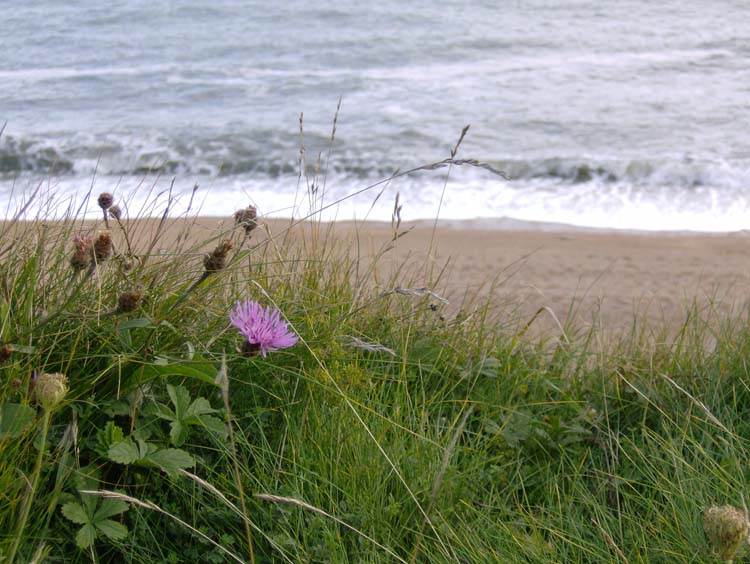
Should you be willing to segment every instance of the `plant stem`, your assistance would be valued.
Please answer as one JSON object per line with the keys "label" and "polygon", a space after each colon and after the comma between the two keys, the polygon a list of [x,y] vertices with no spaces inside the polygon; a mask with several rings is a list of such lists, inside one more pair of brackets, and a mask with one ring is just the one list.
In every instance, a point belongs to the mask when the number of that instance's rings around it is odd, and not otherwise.
{"label": "plant stem", "polygon": [[15,538],[7,559],[8,562],[12,564],[15,560],[16,555],[21,542],[26,525],[38,486],[44,454],[46,447],[46,440],[51,416],[49,411],[44,410],[42,424],[42,429],[41,442],[33,472],[30,491],[23,507],[21,516]]}

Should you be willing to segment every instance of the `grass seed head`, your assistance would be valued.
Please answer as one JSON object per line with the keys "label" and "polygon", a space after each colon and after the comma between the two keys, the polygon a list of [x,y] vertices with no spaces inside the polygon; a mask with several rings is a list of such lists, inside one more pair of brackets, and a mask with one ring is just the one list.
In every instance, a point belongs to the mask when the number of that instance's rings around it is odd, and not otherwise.
{"label": "grass seed head", "polygon": [[732,559],[748,536],[749,531],[747,522],[744,513],[735,507],[727,505],[728,506],[713,506],[704,511],[703,524],[704,530],[711,546],[718,556],[726,560]]}
{"label": "grass seed head", "polygon": [[112,206],[108,208],[108,211],[109,215],[118,220],[121,218],[122,212],[121,208],[117,205],[112,205]]}
{"label": "grass seed head", "polygon": [[114,202],[113,195],[107,192],[102,192],[99,196],[97,202],[99,206],[102,210],[108,210],[112,206]]}
{"label": "grass seed head", "polygon": [[36,377],[35,386],[35,394],[37,399],[45,411],[53,411],[65,397],[68,391],[67,380],[66,376],[61,373],[41,373]]}
{"label": "grass seed head", "polygon": [[204,263],[205,271],[208,273],[216,272],[222,270],[226,267],[226,262],[227,256],[233,245],[232,240],[226,239],[221,243],[209,254],[204,257]]}

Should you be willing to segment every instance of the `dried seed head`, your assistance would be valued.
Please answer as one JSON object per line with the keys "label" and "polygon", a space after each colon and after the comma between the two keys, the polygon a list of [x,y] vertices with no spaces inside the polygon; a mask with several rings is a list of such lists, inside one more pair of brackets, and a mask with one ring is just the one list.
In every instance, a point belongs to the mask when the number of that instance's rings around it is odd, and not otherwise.
{"label": "dried seed head", "polygon": [[142,297],[142,290],[138,288],[134,290],[123,292],[118,299],[118,307],[120,312],[128,313],[134,311],[139,307]]}
{"label": "dried seed head", "polygon": [[68,390],[66,375],[59,373],[43,373],[36,376],[35,387],[35,393],[37,399],[45,411],[52,411],[64,398]]}
{"label": "dried seed head", "polygon": [[105,211],[111,207],[114,203],[113,194],[106,192],[104,192],[99,195],[97,202],[100,208]]}
{"label": "dried seed head", "polygon": [[93,240],[90,235],[78,234],[73,237],[74,251],[70,259],[70,263],[72,268],[77,271],[83,270],[89,266],[90,258],[90,250]]}
{"label": "dried seed head", "polygon": [[11,355],[13,351],[13,346],[9,344],[5,344],[0,347],[0,363],[3,363],[10,359]]}
{"label": "dried seed head", "polygon": [[109,215],[118,220],[121,218],[122,213],[121,208],[117,205],[112,205],[108,210]]}
{"label": "dried seed head", "polygon": [[110,233],[105,231],[100,233],[99,234],[94,242],[92,251],[93,255],[97,262],[102,262],[106,260],[111,256],[113,248],[112,239]]}
{"label": "dried seed head", "polygon": [[749,528],[743,512],[736,508],[728,506],[713,506],[705,510],[703,518],[704,530],[711,546],[718,556],[726,560],[732,559],[748,536]]}
{"label": "dried seed head", "polygon": [[249,206],[246,208],[236,211],[234,215],[235,221],[235,225],[240,226],[243,228],[248,236],[257,226],[257,209],[253,206]]}
{"label": "dried seed head", "polygon": [[217,246],[215,250],[204,257],[204,262],[205,272],[210,273],[220,271],[226,267],[226,260],[228,253],[232,248],[233,244],[231,240],[227,239]]}

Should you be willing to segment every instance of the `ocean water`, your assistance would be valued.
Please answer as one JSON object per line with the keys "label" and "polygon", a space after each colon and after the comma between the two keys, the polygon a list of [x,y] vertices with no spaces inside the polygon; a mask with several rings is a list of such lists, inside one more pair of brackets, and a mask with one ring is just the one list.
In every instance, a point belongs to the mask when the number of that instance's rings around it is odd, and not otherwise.
{"label": "ocean water", "polygon": [[[391,220],[397,193],[402,219],[481,219],[484,226],[506,219],[620,229],[728,231],[750,228],[750,4],[742,0],[619,0],[431,1],[267,2],[228,0],[136,0],[120,3],[40,0],[6,6],[0,15],[0,118],[0,214],[12,214],[35,189],[56,203],[48,211],[61,214],[68,205],[80,205],[89,189],[114,191],[134,215],[147,198],[169,190],[185,208],[197,183],[192,205],[202,213],[224,215],[252,202],[266,215],[301,217],[324,206],[326,218]],[[477,160],[505,173],[505,177],[472,165],[404,172],[448,158],[464,126],[471,124],[455,158]],[[384,183],[397,170],[403,174]]]}

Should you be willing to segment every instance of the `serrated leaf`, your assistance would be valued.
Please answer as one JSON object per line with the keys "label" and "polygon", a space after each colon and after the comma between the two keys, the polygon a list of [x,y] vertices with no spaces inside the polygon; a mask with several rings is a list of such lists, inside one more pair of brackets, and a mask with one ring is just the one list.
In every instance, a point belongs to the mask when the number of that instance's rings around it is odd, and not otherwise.
{"label": "serrated leaf", "polygon": [[121,500],[109,498],[104,498],[101,503],[100,507],[96,511],[93,518],[94,524],[98,526],[100,521],[107,519],[110,517],[126,512],[129,508],[128,504]]}
{"label": "serrated leaf", "polygon": [[177,419],[175,414],[172,409],[165,405],[161,403],[157,402],[152,402],[148,410],[149,414],[155,415],[156,417],[170,421],[174,421]]}
{"label": "serrated leaf", "polygon": [[140,457],[138,446],[129,438],[113,445],[108,449],[107,457],[114,462],[122,464],[131,464],[137,461]]}
{"label": "serrated leaf", "polygon": [[89,518],[84,509],[78,502],[68,502],[63,505],[61,509],[64,516],[71,521],[78,524],[85,524],[89,523]]}
{"label": "serrated leaf", "polygon": [[190,397],[189,393],[185,387],[180,385],[176,386],[172,386],[171,384],[167,384],[167,392],[174,406],[175,415],[177,420],[182,420],[190,404]]}
{"label": "serrated leaf", "polygon": [[76,543],[79,548],[83,549],[87,548],[93,544],[95,540],[96,536],[96,531],[93,525],[87,524],[80,529],[76,535]]}
{"label": "serrated leaf", "polygon": [[27,405],[12,403],[4,403],[0,405],[0,440],[8,438],[15,438],[22,435],[31,424],[35,415],[35,410],[31,407]]}
{"label": "serrated leaf", "polygon": [[179,449],[168,448],[157,451],[147,456],[146,460],[157,466],[169,475],[174,476],[182,469],[191,467],[195,465],[195,461],[192,456],[183,450]]}
{"label": "serrated leaf", "polygon": [[188,428],[179,421],[173,421],[170,426],[170,442],[176,447],[180,447],[186,441],[188,434]]}
{"label": "serrated leaf", "polygon": [[101,455],[106,456],[111,446],[124,440],[124,434],[121,428],[112,421],[109,421],[102,430],[97,431],[97,444],[96,451]]}
{"label": "serrated leaf", "polygon": [[227,434],[227,427],[224,421],[214,416],[205,415],[198,418],[201,425],[211,432],[223,435]]}
{"label": "serrated leaf", "polygon": [[139,459],[144,459],[150,454],[156,451],[157,447],[151,443],[146,442],[146,441],[141,439],[137,439],[137,441],[139,452]]}
{"label": "serrated leaf", "polygon": [[128,530],[126,526],[122,524],[109,519],[106,519],[95,523],[96,529],[107,537],[112,540],[123,540],[128,534]]}
{"label": "serrated leaf", "polygon": [[202,397],[197,397],[190,405],[184,414],[184,418],[192,417],[196,417],[207,414],[214,413],[218,410],[212,408],[209,402],[206,398]]}

